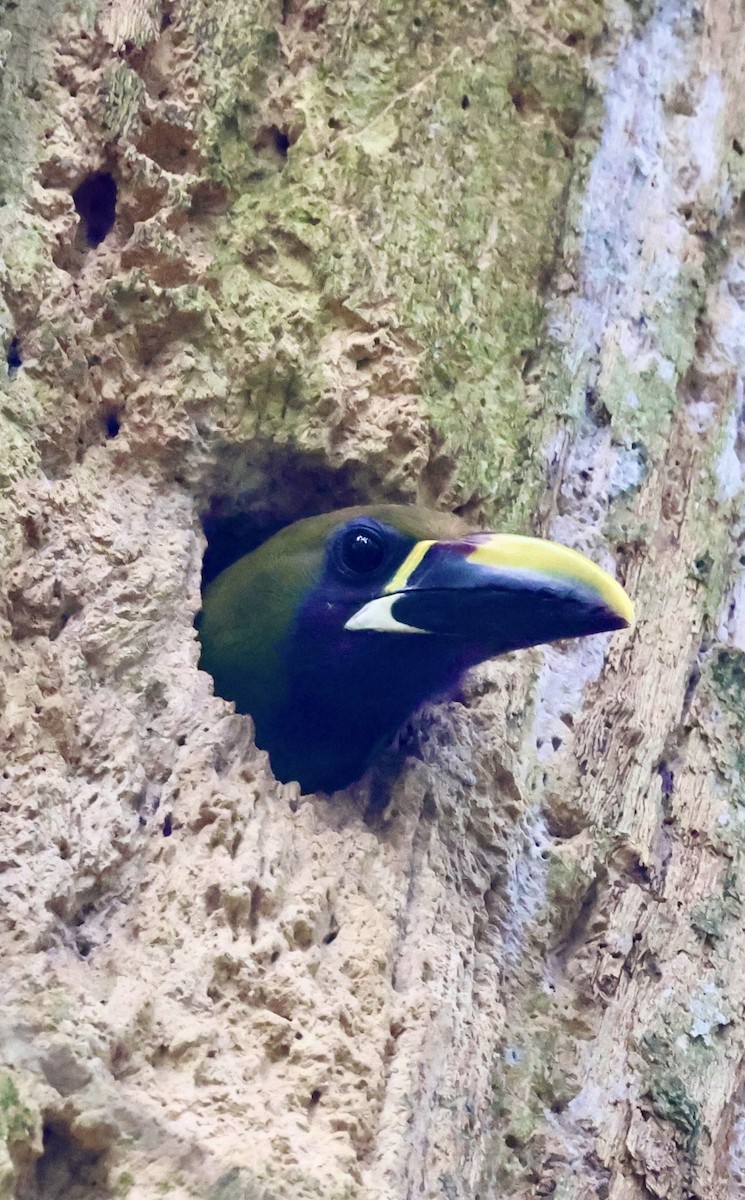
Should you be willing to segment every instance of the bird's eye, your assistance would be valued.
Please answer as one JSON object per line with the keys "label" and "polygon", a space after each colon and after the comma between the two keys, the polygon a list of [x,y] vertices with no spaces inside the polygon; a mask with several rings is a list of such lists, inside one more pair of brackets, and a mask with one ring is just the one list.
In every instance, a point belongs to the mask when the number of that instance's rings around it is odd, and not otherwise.
{"label": "bird's eye", "polygon": [[339,544],[339,556],[344,569],[356,575],[369,574],[380,568],[386,558],[386,547],[382,535],[375,530],[365,527],[357,527],[346,531]]}

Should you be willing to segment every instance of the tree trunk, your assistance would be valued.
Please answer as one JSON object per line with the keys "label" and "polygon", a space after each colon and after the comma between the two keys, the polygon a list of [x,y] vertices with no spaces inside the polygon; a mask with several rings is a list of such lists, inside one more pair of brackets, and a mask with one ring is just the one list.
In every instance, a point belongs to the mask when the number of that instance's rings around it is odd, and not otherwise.
{"label": "tree trunk", "polygon": [[[2,4],[0,327],[7,358],[0,422],[3,533],[0,830],[0,1196],[21,1200],[173,1197],[177,1200],[516,1200],[540,1195],[562,1200],[732,1200],[745,1194],[745,865],[745,606],[742,415],[745,362],[745,9],[739,0],[596,3],[592,0],[283,1],[111,0],[102,4]],[[275,783],[251,730],[200,674],[194,628],[206,534],[211,571],[289,519],[364,500],[422,501],[494,528],[537,532],[578,547],[622,577],[639,610],[634,631],[502,658],[472,678],[465,703],[431,707],[412,725],[385,811],[374,810],[364,784],[329,798]]]}

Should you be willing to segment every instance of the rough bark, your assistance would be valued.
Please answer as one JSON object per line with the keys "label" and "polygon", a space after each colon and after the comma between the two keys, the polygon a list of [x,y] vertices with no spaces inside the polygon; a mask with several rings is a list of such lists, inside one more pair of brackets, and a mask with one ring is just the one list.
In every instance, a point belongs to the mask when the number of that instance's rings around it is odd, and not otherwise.
{"label": "rough bark", "polygon": [[[745,1194],[745,865],[745,605],[742,414],[745,361],[745,13],[740,1],[638,3],[340,3],[118,0],[79,4],[1,4],[0,318],[7,361],[0,412],[2,691],[0,809],[0,1195],[14,1200],[354,1198],[732,1200]],[[215,560],[291,518],[361,499],[422,500],[497,527],[551,534],[617,570],[638,603],[634,633],[512,656],[477,673],[463,703],[428,709],[408,733],[386,811],[371,811],[365,785],[328,799],[276,784],[251,732],[198,671],[194,629],[206,528]],[[114,225],[100,209],[107,182],[117,183]]]}

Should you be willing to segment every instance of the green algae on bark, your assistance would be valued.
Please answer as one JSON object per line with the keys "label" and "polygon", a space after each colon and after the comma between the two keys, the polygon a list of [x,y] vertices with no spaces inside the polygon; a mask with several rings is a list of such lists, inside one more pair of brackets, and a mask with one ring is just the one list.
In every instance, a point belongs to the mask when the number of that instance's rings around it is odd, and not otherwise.
{"label": "green algae on bark", "polygon": [[[417,364],[422,409],[458,464],[457,490],[462,501],[475,494],[503,510],[541,474],[542,413],[528,397],[522,371],[538,340],[543,319],[542,290],[551,274],[572,168],[573,143],[589,94],[580,50],[599,33],[602,10],[597,5],[561,6],[541,23],[518,5],[442,4],[424,14],[414,3],[382,3],[362,11],[288,11],[276,27],[274,8],[237,5],[218,22],[200,0],[191,0],[186,15],[200,46],[201,83],[213,94],[201,127],[216,175],[231,187],[234,200],[216,270],[241,291],[250,326],[242,372],[250,379],[255,357],[277,356],[277,377],[300,380],[300,411],[310,418],[318,401],[317,348],[319,334],[338,326],[340,305],[351,321],[388,326],[409,342]],[[291,418],[286,417],[285,436],[292,442]]]}

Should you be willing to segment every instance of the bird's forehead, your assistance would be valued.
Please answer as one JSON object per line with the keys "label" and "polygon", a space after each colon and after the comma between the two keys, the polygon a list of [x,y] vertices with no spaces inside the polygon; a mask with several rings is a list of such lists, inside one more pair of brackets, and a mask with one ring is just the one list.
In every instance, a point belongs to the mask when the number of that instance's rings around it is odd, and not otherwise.
{"label": "bird's forehead", "polygon": [[332,540],[339,530],[356,521],[370,520],[387,526],[412,542],[423,540],[457,539],[468,533],[468,527],[457,517],[418,506],[387,504],[355,506],[300,520],[280,532],[273,540],[278,550],[283,542],[286,552],[293,552],[295,546],[314,547],[320,550]]}

